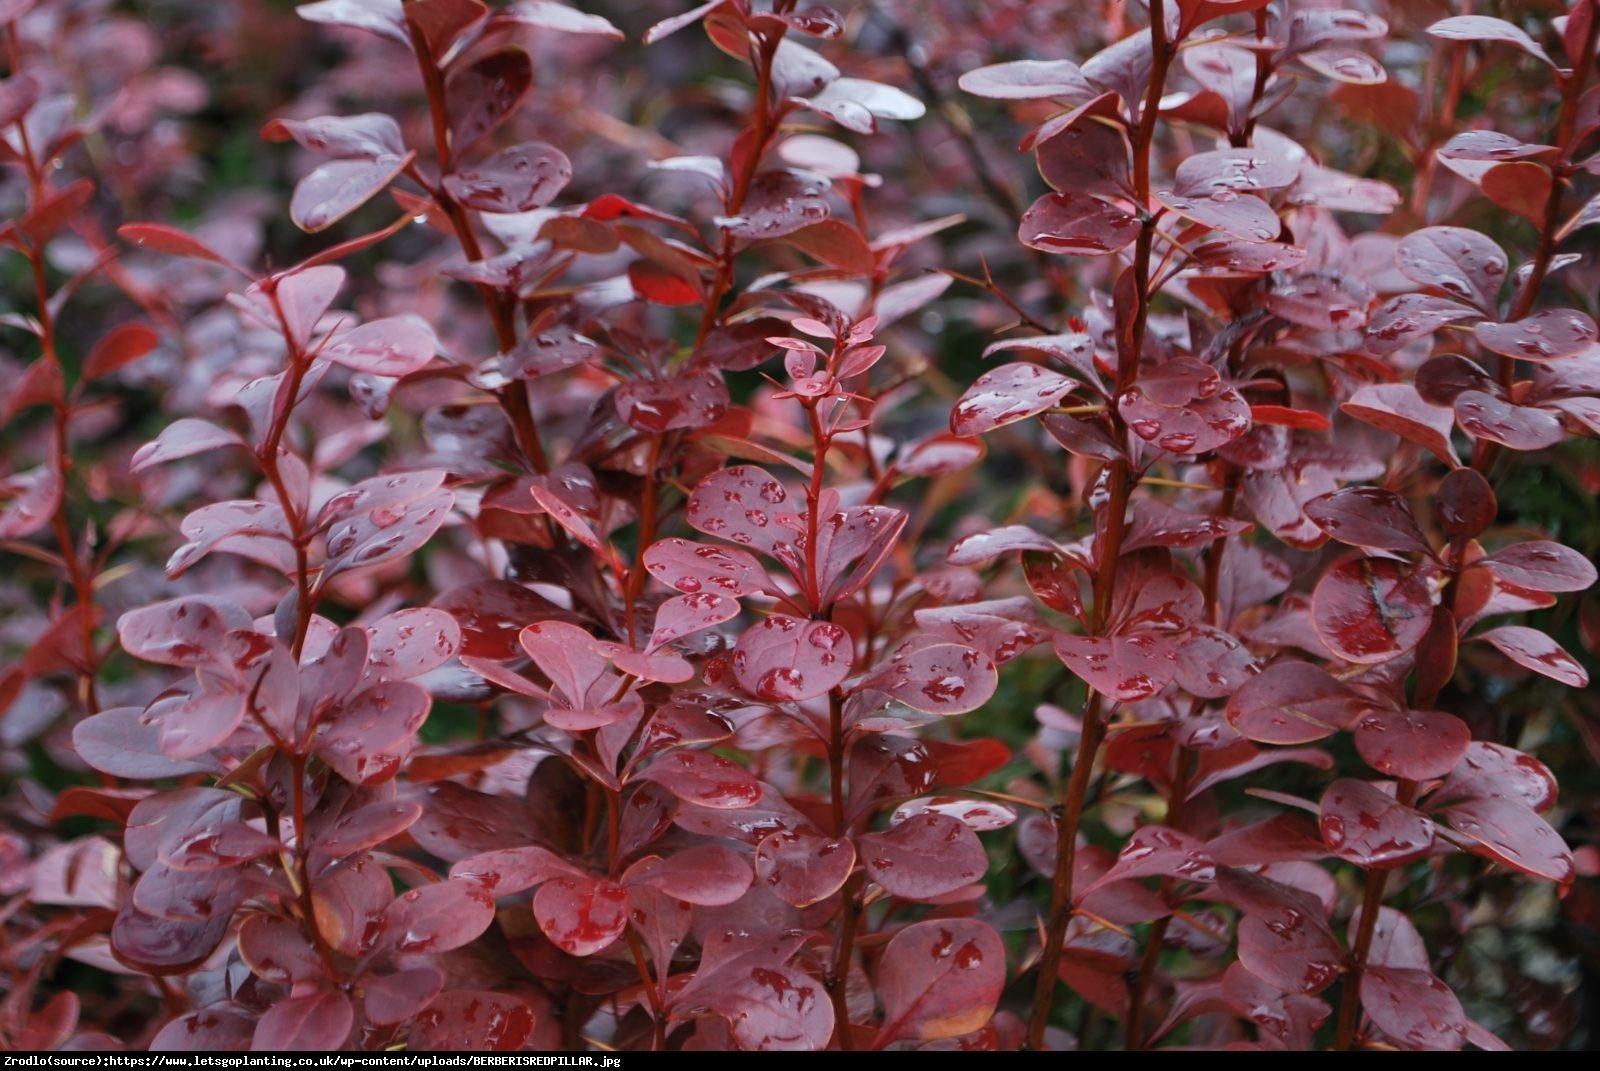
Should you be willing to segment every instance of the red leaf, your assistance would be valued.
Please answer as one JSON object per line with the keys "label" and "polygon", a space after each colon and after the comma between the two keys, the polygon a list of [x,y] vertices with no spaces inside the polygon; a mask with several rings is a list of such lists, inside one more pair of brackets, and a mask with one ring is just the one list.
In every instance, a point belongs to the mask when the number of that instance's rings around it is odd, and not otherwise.
{"label": "red leaf", "polygon": [[1389,868],[1420,858],[1428,853],[1435,841],[1435,826],[1429,818],[1413,809],[1396,802],[1393,798],[1367,782],[1341,778],[1328,787],[1321,800],[1320,827],[1324,842],[1340,857],[1369,868]]}
{"label": "red leaf", "polygon": [[330,1052],[340,1049],[348,1037],[354,1022],[354,1010],[347,996],[341,990],[329,989],[307,996],[291,997],[271,1005],[257,1023],[251,1048],[257,1051],[315,1051]]}
{"label": "red leaf", "polygon": [[867,833],[858,838],[862,862],[868,874],[890,894],[907,900],[930,900],[968,884],[982,880],[988,868],[988,857],[975,833],[962,821],[933,812],[927,812],[907,819],[883,833]]}
{"label": "red leaf", "polygon": [[683,801],[714,809],[738,809],[753,806],[762,796],[761,786],[747,770],[732,761],[704,751],[681,749],[663,755],[638,775],[640,779],[657,783]]}
{"label": "red leaf", "polygon": [[641,885],[656,889],[674,899],[702,906],[722,906],[737,902],[748,890],[752,882],[751,866],[740,855],[720,845],[704,844],[677,851],[666,857],[647,856],[630,866],[621,879],[623,884],[632,887]]}
{"label": "red leaf", "polygon": [[297,184],[290,206],[290,216],[295,224],[311,234],[322,231],[354,211],[388,186],[409,165],[415,153],[409,153],[404,156],[389,155],[370,159],[338,159],[319,165]]}
{"label": "red leaf", "polygon": [[1573,881],[1575,872],[1572,854],[1559,834],[1529,806],[1513,799],[1481,797],[1451,806],[1442,813],[1450,826],[1465,842],[1467,850],[1533,877],[1566,884]]}
{"label": "red leaf", "polygon": [[440,994],[414,1021],[408,1033],[408,1048],[418,1051],[514,1051],[522,1048],[532,1035],[535,1025],[534,1014],[525,1001],[512,995],[490,992],[460,990]]}
{"label": "red leaf", "polygon": [[1471,741],[1470,730],[1460,718],[1444,712],[1373,708],[1361,716],[1354,733],[1356,750],[1375,770],[1393,777],[1416,781],[1423,781],[1447,775],[1466,754]]}
{"label": "red leaf", "polygon": [[796,702],[822,695],[840,684],[849,674],[853,658],[851,637],[841,628],[829,622],[810,620],[775,614],[764,618],[741,635],[732,655],[734,673],[740,685],[757,698],[769,702]]}
{"label": "red leaf", "polygon": [[1585,689],[1589,682],[1587,671],[1553,639],[1543,632],[1523,626],[1501,626],[1475,637],[1488,642],[1517,664],[1572,687]]}
{"label": "red leaf", "polygon": [[1391,1041],[1405,1049],[1416,1051],[1455,1051],[1461,1049],[1465,1036],[1466,1019],[1459,1001],[1447,985],[1426,969],[1369,966],[1362,974],[1360,985],[1361,1004],[1374,1025]]}
{"label": "red leaf", "polygon": [[1293,745],[1316,742],[1350,726],[1371,704],[1323,670],[1304,662],[1284,661],[1269,666],[1258,676],[1244,684],[1228,701],[1227,720],[1245,737],[1263,743]]}
{"label": "red leaf", "polygon": [[878,969],[878,983],[884,1006],[884,1024],[876,1040],[877,1048],[901,1039],[928,1041],[959,1037],[981,1028],[992,1017],[1006,980],[1004,945],[990,925],[973,919],[943,919],[915,923],[896,934],[885,950]]}
{"label": "red leaf", "polygon": [[1374,487],[1349,488],[1313,499],[1305,505],[1305,514],[1338,542],[1363,548],[1432,555],[1432,548],[1418,525],[1407,502],[1394,492]]}
{"label": "red leaf", "polygon": [[[1124,209],[1082,193],[1049,193],[1038,199],[1021,217],[1018,238],[1023,244],[1043,252],[1082,256],[1095,256],[1114,253],[1133,243],[1141,230],[1138,218]],[[953,428],[959,434],[967,433],[959,428]]]}
{"label": "red leaf", "polygon": [[452,879],[414,888],[400,895],[383,912],[381,923],[384,944],[397,953],[443,952],[466,945],[482,934],[494,920],[494,898],[476,881]]}
{"label": "red leaf", "polygon": [[494,131],[515,111],[531,88],[533,80],[532,64],[527,54],[519,49],[507,49],[481,57],[465,68],[453,72],[446,86],[452,149],[456,156],[463,157],[480,141]]}
{"label": "red leaf", "polygon": [[1318,636],[1335,654],[1353,663],[1383,663],[1417,647],[1429,627],[1433,611],[1433,596],[1422,572],[1388,559],[1365,558],[1338,565],[1322,576],[1314,592],[1311,616]]}
{"label": "red leaf", "polygon": [[853,843],[847,838],[832,839],[808,830],[784,830],[770,834],[757,845],[755,857],[755,876],[780,899],[796,907],[806,907],[825,900],[842,888],[854,868],[856,853]]}
{"label": "red leaf", "polygon": [[621,936],[628,924],[629,904],[626,888],[613,882],[583,876],[555,878],[544,883],[534,897],[533,912],[541,929],[558,948],[572,956],[585,957],[601,952]]}

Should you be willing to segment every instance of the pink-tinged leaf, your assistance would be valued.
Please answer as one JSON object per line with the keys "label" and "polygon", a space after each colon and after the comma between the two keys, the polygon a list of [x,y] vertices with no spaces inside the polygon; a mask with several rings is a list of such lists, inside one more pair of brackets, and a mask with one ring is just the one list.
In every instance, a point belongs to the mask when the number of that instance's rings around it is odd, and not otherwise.
{"label": "pink-tinged leaf", "polygon": [[1165,826],[1149,825],[1135,831],[1121,850],[1115,863],[1100,876],[1084,893],[1118,881],[1156,876],[1194,882],[1209,882],[1215,880],[1215,865],[1206,852],[1203,841]]}
{"label": "pink-tinged leaf", "polygon": [[688,11],[664,19],[651,26],[646,32],[643,38],[643,44],[650,45],[700,20],[717,8],[722,6],[728,0],[711,0]]}
{"label": "pink-tinged leaf", "polygon": [[867,678],[862,687],[880,689],[913,709],[926,713],[948,715],[966,713],[979,708],[993,696],[998,683],[998,675],[991,659],[973,648],[959,644],[931,642],[925,637],[919,637],[899,646],[880,669]]}
{"label": "pink-tinged leaf", "polygon": [[1354,734],[1356,750],[1366,762],[1381,773],[1406,780],[1423,781],[1447,775],[1466,754],[1471,741],[1470,729],[1460,718],[1445,712],[1373,708],[1363,714],[1356,725]]}
{"label": "pink-tinged leaf", "polygon": [[1517,586],[1543,592],[1573,592],[1586,590],[1597,581],[1597,569],[1587,558],[1568,547],[1551,541],[1529,541],[1504,547],[1478,562],[1496,576]]}
{"label": "pink-tinged leaf", "polygon": [[422,815],[422,808],[417,802],[406,800],[394,800],[369,804],[343,816],[314,839],[312,849],[315,854],[336,860],[370,849],[404,832]]}
{"label": "pink-tinged leaf", "polygon": [[419,1013],[440,994],[444,981],[443,972],[434,966],[422,965],[385,975],[370,973],[363,977],[361,985],[363,997],[362,1014],[368,1021],[381,1026],[403,1023]]}
{"label": "pink-tinged leaf", "polygon": [[[1473,469],[1457,469],[1446,475],[1440,483],[1435,496],[1435,509],[1440,525],[1448,536],[1472,538],[1480,534],[1494,522],[1498,512],[1498,504],[1492,488],[1485,477]],[[1539,567],[1547,564],[1536,559],[1531,564]],[[1539,547],[1537,543],[1528,546]]]}
{"label": "pink-tinged leaf", "polygon": [[519,0],[515,4],[499,13],[505,18],[544,29],[567,33],[599,35],[624,40],[624,34],[608,20],[600,16],[586,13],[550,0]]}
{"label": "pink-tinged leaf", "polygon": [[655,782],[683,801],[714,809],[736,809],[750,807],[762,798],[761,784],[743,767],[729,760],[705,751],[679,749],[664,754],[638,775],[639,779]]}
{"label": "pink-tinged leaf", "polygon": [[1318,913],[1296,904],[1279,903],[1247,912],[1240,921],[1237,930],[1239,962],[1255,976],[1288,993],[1313,994],[1327,988],[1338,978],[1344,967],[1344,950]]}
{"label": "pink-tinged leaf", "polygon": [[1366,700],[1322,669],[1305,662],[1283,661],[1269,666],[1230,697],[1227,709],[1228,722],[1245,737],[1262,743],[1296,745],[1315,742],[1351,726],[1370,705]]}
{"label": "pink-tinged leaf", "polygon": [[446,86],[452,149],[457,157],[465,156],[473,146],[493,132],[515,111],[531,88],[533,80],[532,64],[527,54],[519,49],[506,49],[479,58],[469,66],[453,72]]}
{"label": "pink-tinged leaf", "polygon": [[627,891],[623,886],[610,881],[583,876],[555,878],[544,883],[534,897],[533,911],[540,928],[558,948],[570,955],[584,957],[603,951],[622,935],[628,924],[629,906]]}
{"label": "pink-tinged leaf", "polygon": [[272,1004],[257,1023],[251,1047],[253,1051],[336,1051],[343,1046],[354,1024],[354,1010],[346,994],[338,989],[327,989],[310,995],[294,997]]}
{"label": "pink-tinged leaf", "polygon": [[1512,799],[1478,798],[1451,806],[1443,812],[1443,818],[1464,841],[1467,850],[1527,875],[1564,884],[1572,882],[1575,876],[1573,856],[1559,834],[1529,806]]}
{"label": "pink-tinged leaf", "polygon": [[1513,404],[1491,394],[1469,390],[1458,395],[1454,403],[1455,415],[1462,429],[1476,438],[1494,441],[1516,450],[1529,451],[1543,449],[1561,443],[1566,434],[1559,417],[1543,409]]}
{"label": "pink-tinged leaf", "polygon": [[[1054,189],[1070,198],[1103,197],[1130,197],[1133,193],[1130,172],[1130,155],[1127,139],[1118,126],[1098,121],[1088,113],[1095,109],[1086,108],[1074,113],[1076,119],[1037,143],[1037,156],[1040,173]],[[1088,202],[1078,201],[1086,207]]]}
{"label": "pink-tinged leaf", "polygon": [[460,655],[507,662],[521,653],[519,634],[525,626],[536,621],[569,619],[575,615],[525,587],[510,581],[490,579],[455,587],[435,598],[432,605],[451,615],[458,624],[461,635]]}
{"label": "pink-tinged leaf", "polygon": [[184,518],[181,529],[188,542],[179,547],[165,565],[169,579],[184,574],[203,558],[216,551],[238,555],[277,570],[286,576],[292,575],[296,567],[292,528],[285,513],[278,504],[252,499],[214,502],[199,508]]}
{"label": "pink-tinged leaf", "polygon": [[585,876],[584,872],[548,849],[532,845],[492,850],[460,860],[451,867],[450,878],[456,881],[474,882],[496,898],[518,893],[556,877],[580,878]]}
{"label": "pink-tinged leaf", "polygon": [[738,616],[741,608],[736,600],[715,594],[704,592],[677,596],[664,602],[658,609],[648,648],[652,650],[695,634]]}
{"label": "pink-tinged leaf", "polygon": [[86,381],[96,380],[140,359],[152,351],[159,343],[159,336],[150,327],[137,323],[119,325],[100,339],[85,359],[81,377]]}
{"label": "pink-tinged leaf", "polygon": [[145,719],[143,708],[121,707],[107,710],[78,722],[72,730],[73,747],[81,759],[95,769],[113,776],[141,780],[181,777],[197,773],[221,775],[223,767],[215,758],[204,753],[187,760],[169,756],[161,745],[161,727]]}
{"label": "pink-tinged leaf", "polygon": [[1429,802],[1434,808],[1452,801],[1483,799],[1504,799],[1519,802],[1540,813],[1554,806],[1557,799],[1557,783],[1549,769],[1535,758],[1501,744],[1475,741],[1470,744],[1464,757]]}
{"label": "pink-tinged leaf", "polygon": [[1507,657],[1522,666],[1574,688],[1586,688],[1590,679],[1584,667],[1553,639],[1541,631],[1523,626],[1501,626],[1473,638],[1487,641]]}
{"label": "pink-tinged leaf", "polygon": [[1442,291],[1452,297],[1469,302],[1487,315],[1493,315],[1508,268],[1504,253],[1496,243],[1476,230],[1459,227],[1437,226],[1414,231],[1402,238],[1396,249],[1396,263],[1402,273],[1416,282]]}
{"label": "pink-tinged leaf", "polygon": [[1010,525],[962,538],[951,548],[947,560],[951,565],[972,566],[985,564],[1002,555],[1032,551],[1053,554],[1062,553],[1062,546],[1024,525]]}
{"label": "pink-tinged leaf", "polygon": [[178,760],[190,760],[209,752],[224,742],[243,721],[246,711],[246,695],[211,676],[203,676],[186,691],[157,698],[144,712],[143,720],[157,729],[159,745],[163,752]]}
{"label": "pink-tinged leaf", "polygon": [[1254,654],[1232,635],[1207,625],[1199,625],[1192,629],[1189,636],[1178,644],[1175,651],[1174,678],[1185,691],[1202,698],[1219,699],[1233,695],[1261,672],[1262,666]]}
{"label": "pink-tinged leaf", "polygon": [[165,427],[156,439],[143,446],[134,454],[129,467],[131,472],[138,472],[158,464],[189,457],[227,447],[244,445],[238,436],[206,421],[190,418],[180,418]]}
{"label": "pink-tinged leaf", "polygon": [[494,899],[479,882],[452,878],[414,888],[400,895],[384,910],[381,923],[383,944],[397,953],[443,952],[468,944],[486,931],[494,919]]}
{"label": "pink-tinged leaf", "polygon": [[250,614],[225,599],[212,596],[187,596],[129,611],[119,619],[117,629],[122,648],[136,658],[164,665],[193,668],[223,665],[223,640],[229,631],[251,628]]}
{"label": "pink-tinged leaf", "polygon": [[1436,151],[1439,156],[1452,159],[1495,162],[1531,158],[1546,158],[1555,155],[1559,151],[1556,146],[1525,143],[1511,136],[1491,130],[1470,130],[1456,134]]}
{"label": "pink-tinged leaf", "polygon": [[1479,179],[1479,187],[1489,200],[1536,225],[1541,225],[1552,190],[1551,172],[1541,164],[1523,161],[1493,165]]}
{"label": "pink-tinged leaf", "polygon": [[298,6],[295,11],[301,18],[314,23],[359,28],[397,42],[410,48],[402,5],[398,0],[318,0],[318,2]]}
{"label": "pink-tinged leaf", "polygon": [[718,224],[734,237],[754,240],[784,237],[828,217],[829,211],[826,196],[831,184],[824,176],[795,169],[776,169],[762,172],[755,177],[739,216],[719,217]]}
{"label": "pink-tinged leaf", "polygon": [[973,919],[941,919],[918,922],[899,931],[886,947],[878,966],[878,987],[884,1004],[884,1024],[875,1041],[878,1047],[903,1039],[932,1041],[963,1036],[981,1028],[992,1018],[1006,980],[1005,951],[999,935],[986,923]]}
{"label": "pink-tinged leaf", "polygon": [[963,436],[978,435],[1037,414],[1052,407],[1078,385],[1074,380],[1035,364],[1017,363],[998,367],[982,374],[962,396],[952,411],[950,427],[954,434]]}
{"label": "pink-tinged leaf", "polygon": [[425,544],[449,519],[456,498],[451,491],[442,489],[400,506],[375,509],[332,527],[327,540],[328,560],[325,570],[327,574],[380,564],[407,556]]}
{"label": "pink-tinged leaf", "polygon": [[523,1048],[533,1034],[536,1017],[526,1001],[508,994],[463,990],[442,993],[413,1021],[407,1036],[408,1049],[419,1051],[461,1052],[466,1051],[514,1051]]}
{"label": "pink-tinged leaf", "polygon": [[408,682],[382,682],[365,690],[343,705],[314,738],[315,752],[346,780],[358,783],[372,783],[392,778],[415,743],[415,734],[426,718],[431,702],[426,690]]}
{"label": "pink-tinged leaf", "polygon": [[849,674],[853,659],[853,642],[845,630],[831,622],[810,620],[775,614],[764,618],[741,635],[732,655],[734,674],[740,685],[756,698],[769,702],[798,702],[824,694],[841,683]]}
{"label": "pink-tinged leaf", "polygon": [[1597,340],[1597,328],[1593,319],[1576,309],[1550,309],[1514,323],[1480,323],[1475,330],[1479,341],[1487,349],[1510,358],[1539,362],[1561,361],[1583,353]]}
{"label": "pink-tinged leaf", "polygon": [[1098,95],[1098,91],[1088,83],[1075,63],[1067,60],[1020,60],[986,66],[964,73],[958,80],[959,87],[965,92],[986,98],[1010,100],[1057,99],[1072,101],[1085,100]]}
{"label": "pink-tinged leaf", "polygon": [[824,1049],[834,1034],[835,1018],[828,992],[818,980],[796,967],[789,966],[760,949],[733,957],[729,962],[707,960],[696,978],[679,995],[673,1007],[674,1017],[699,1017],[712,1013],[724,1019],[735,1046],[746,1051],[814,1051]]}
{"label": "pink-tinged leaf", "polygon": [[1074,673],[1099,692],[1117,700],[1131,702],[1154,695],[1168,684],[1176,672],[1174,648],[1170,640],[1147,633],[1136,633],[1124,636],[1083,636],[1059,634],[1052,641],[1057,655]]}
{"label": "pink-tinged leaf", "polygon": [[1482,313],[1450,299],[1421,293],[1405,293],[1389,299],[1373,312],[1366,326],[1366,344],[1371,353],[1382,355],[1397,352],[1416,339],[1433,334],[1446,324],[1474,318]]}
{"label": "pink-tinged leaf", "polygon": [[1502,19],[1487,16],[1466,15],[1447,18],[1434,23],[1426,29],[1430,35],[1448,40],[1497,42],[1510,44],[1552,67],[1557,66],[1546,52],[1527,34],[1516,26]]}
{"label": "pink-tinged leaf", "polygon": [[1406,1051],[1458,1051],[1465,1040],[1466,1019],[1459,1000],[1447,985],[1426,969],[1380,966],[1368,966],[1362,974],[1359,987],[1362,1007],[1375,1026],[1393,1043]]}
{"label": "pink-tinged leaf", "polygon": [[437,341],[432,331],[419,319],[404,317],[392,317],[373,321],[335,335],[331,341],[320,349],[319,356],[356,371],[372,375],[400,378],[420,370],[431,361],[437,349]]}
{"label": "pink-tinged leaf", "polygon": [[1305,514],[1338,542],[1363,548],[1432,555],[1432,549],[1417,523],[1406,500],[1394,492],[1374,487],[1360,487],[1346,489],[1316,498],[1305,504]]}
{"label": "pink-tinged leaf", "polygon": [[388,115],[380,113],[366,113],[349,116],[324,116],[307,119],[278,118],[271,121],[262,129],[263,140],[280,141],[291,138],[306,149],[339,158],[377,158],[387,156],[403,156],[406,151],[402,133],[397,122]]}
{"label": "pink-tinged leaf", "polygon": [[967,470],[981,460],[986,450],[981,440],[947,433],[938,433],[903,448],[895,463],[895,470],[903,476],[933,478]]}
{"label": "pink-tinged leaf", "polygon": [[5,508],[0,513],[0,539],[22,539],[44,528],[56,513],[62,497],[61,479],[54,466],[44,465],[27,472],[0,480],[0,501],[5,501]]}
{"label": "pink-tinged leaf", "polygon": [[407,680],[418,677],[442,666],[458,652],[461,642],[459,626],[449,613],[433,607],[403,609],[387,615],[367,627],[368,649],[367,675],[370,679]]}
{"label": "pink-tinged leaf", "polygon": [[458,41],[464,38],[468,44],[488,15],[488,7],[480,0],[412,0],[405,9],[406,22],[424,39],[429,54],[441,63],[450,55]]}
{"label": "pink-tinged leaf", "polygon": [[1212,196],[1219,191],[1272,190],[1288,186],[1295,182],[1299,173],[1298,164],[1283,154],[1263,149],[1227,148],[1185,156],[1178,164],[1174,176],[1176,191],[1183,195]]}
{"label": "pink-tinged leaf", "polygon": [[618,414],[630,427],[654,434],[680,429],[708,427],[727,413],[730,399],[722,374],[714,369],[681,372],[668,380],[646,379],[630,380],[618,388],[614,398]]}
{"label": "pink-tinged leaf", "polygon": [[1276,316],[1315,331],[1349,331],[1366,324],[1366,312],[1374,295],[1362,283],[1334,275],[1319,274],[1315,275],[1301,275],[1268,291],[1261,302]]}
{"label": "pink-tinged leaf", "polygon": [[891,553],[908,521],[908,514],[898,508],[876,505],[858,505],[836,510],[837,496],[825,490],[818,507],[819,516],[816,550],[820,563],[818,578],[820,604],[829,606],[854,594],[871,581]]}
{"label": "pink-tinged leaf", "polygon": [[254,1020],[222,1004],[186,1014],[167,1023],[150,1042],[148,1047],[151,1052],[173,1051],[184,1052],[239,1052],[248,1051],[256,1024]]}
{"label": "pink-tinged leaf", "polygon": [[[1041,620],[1033,603],[1024,596],[1012,598],[920,608],[914,612],[915,619],[928,638],[942,637],[979,650],[997,665],[1007,662],[1049,638],[1050,630]],[[1039,583],[1030,575],[1030,583],[1039,593]]]}
{"label": "pink-tinged leaf", "polygon": [[968,884],[981,881],[988,869],[988,857],[975,833],[962,821],[933,812],[927,812],[907,819],[884,832],[863,834],[858,840],[863,865],[872,879],[894,896],[913,901],[930,900]]}
{"label": "pink-tinged leaf", "polygon": [[1018,238],[1023,244],[1043,252],[1082,256],[1098,256],[1117,252],[1136,241],[1141,228],[1137,217],[1126,210],[1086,194],[1050,193],[1038,199],[1024,212],[1019,225]]}
{"label": "pink-tinged leaf", "polygon": [[1345,412],[1363,422],[1395,434],[1428,450],[1453,467],[1461,465],[1450,442],[1450,434],[1455,425],[1454,415],[1450,409],[1428,404],[1418,394],[1416,389],[1407,383],[1366,385],[1340,406]]}
{"label": "pink-tinged leaf", "polygon": [[910,121],[922,117],[926,109],[921,102],[893,86],[868,80],[848,77],[833,80],[819,92],[807,98],[789,98],[795,102],[826,116],[846,128],[861,134],[875,133],[877,129],[876,118],[886,118],[901,121]]}
{"label": "pink-tinged leaf", "polygon": [[1315,1031],[1332,1014],[1329,1005],[1320,999],[1297,994],[1286,994],[1254,975],[1240,963],[1234,962],[1225,970],[1221,988],[1222,998],[1236,1014],[1254,1023],[1263,1040],[1269,1039],[1288,1051],[1309,1051],[1314,1047]]}
{"label": "pink-tinged leaf", "polygon": [[754,863],[756,878],[781,900],[796,907],[806,907],[825,900],[842,888],[854,868],[856,853],[853,843],[847,838],[831,839],[819,833],[803,830],[779,830],[767,836],[757,846]]}
{"label": "pink-tinged leaf", "polygon": [[982,799],[968,799],[951,796],[939,796],[910,801],[896,808],[891,817],[891,826],[918,814],[936,813],[957,819],[976,832],[991,831],[1009,827],[1017,821],[1017,814],[1011,807]]}
{"label": "pink-tinged leaf", "polygon": [[322,231],[354,211],[388,186],[414,158],[414,153],[403,156],[390,155],[369,159],[338,159],[318,166],[297,184],[290,206],[290,216],[297,226],[309,233]]}
{"label": "pink-tinged leaf", "polygon": [[1325,48],[1303,53],[1295,57],[1300,62],[1318,73],[1342,83],[1365,86],[1382,85],[1387,79],[1387,71],[1378,61],[1366,53],[1351,48]]}
{"label": "pink-tinged leaf", "polygon": [[1350,663],[1371,664],[1384,662],[1410,651],[1420,643],[1431,622],[1434,600],[1424,572],[1389,559],[1366,558],[1343,563],[1326,572],[1313,593],[1312,621],[1319,638],[1336,654]]}
{"label": "pink-tinged leaf", "polygon": [[1139,438],[1173,454],[1190,455],[1205,453],[1226,445],[1248,432],[1251,425],[1250,407],[1236,390],[1225,388],[1170,404],[1163,400],[1158,387],[1154,394],[1148,386],[1134,386],[1118,398],[1118,408],[1129,427]]}
{"label": "pink-tinged leaf", "polygon": [[531,624],[521,632],[520,641],[524,650],[560,693],[573,707],[582,707],[589,702],[596,685],[604,682],[610,664],[593,636],[578,626],[558,621],[545,621]]}
{"label": "pink-tinged leaf", "polygon": [[644,552],[643,561],[646,569],[665,584],[687,594],[695,594],[705,591],[732,599],[764,590],[771,585],[765,572],[755,558],[747,552],[736,548],[699,544],[676,538],[667,538],[653,544]]}
{"label": "pink-tinged leaf", "polygon": [[531,335],[523,340],[504,358],[501,369],[507,377],[520,380],[530,380],[598,360],[605,351],[590,338],[569,329],[552,328]]}
{"label": "pink-tinged leaf", "polygon": [[1319,860],[1329,855],[1316,826],[1306,815],[1288,813],[1215,837],[1205,845],[1205,853],[1220,866],[1240,866],[1287,861]]}
{"label": "pink-tinged leaf", "polygon": [[763,469],[755,466],[739,465],[719,470],[701,481],[689,498],[686,509],[688,523],[697,530],[759,551],[775,558],[792,569],[801,569],[803,560],[795,545],[805,537],[802,520],[783,485]]}
{"label": "pink-tinged leaf", "polygon": [[118,235],[126,241],[143,249],[179,256],[206,260],[229,268],[240,275],[252,277],[252,273],[212,249],[199,240],[175,228],[153,223],[135,223],[118,227]]}
{"label": "pink-tinged leaf", "polygon": [[701,906],[722,906],[735,903],[748,891],[753,880],[750,864],[740,855],[721,845],[704,844],[693,846],[665,857],[647,856],[630,866],[623,876],[622,883],[630,887],[641,885],[656,889],[674,899]]}
{"label": "pink-tinged leaf", "polygon": [[298,924],[284,917],[251,913],[240,926],[237,939],[240,955],[257,976],[267,981],[286,985],[318,979],[324,974],[324,964],[310,940],[302,933]]}
{"label": "pink-tinged leaf", "polygon": [[1320,808],[1320,828],[1324,842],[1340,857],[1368,868],[1387,868],[1401,865],[1426,855],[1434,844],[1436,833],[1433,821],[1412,808],[1399,804],[1390,796],[1367,782],[1351,779],[1341,779],[1334,782],[1323,795]]}
{"label": "pink-tinged leaf", "polygon": [[1187,195],[1174,191],[1158,191],[1154,196],[1167,208],[1185,218],[1226,235],[1247,242],[1271,242],[1278,238],[1282,228],[1281,222],[1272,208],[1258,196],[1229,189],[1223,189],[1209,195]]}
{"label": "pink-tinged leaf", "polygon": [[541,143],[526,143],[501,151],[476,165],[444,177],[443,185],[455,200],[478,211],[497,213],[514,213],[525,212],[548,205],[572,179],[572,166],[565,154],[553,146]]}
{"label": "pink-tinged leaf", "polygon": [[1145,547],[1194,548],[1205,546],[1218,539],[1247,532],[1253,527],[1248,522],[1221,516],[1189,513],[1153,500],[1139,500],[1133,504],[1133,518],[1124,539],[1123,550],[1129,552]]}

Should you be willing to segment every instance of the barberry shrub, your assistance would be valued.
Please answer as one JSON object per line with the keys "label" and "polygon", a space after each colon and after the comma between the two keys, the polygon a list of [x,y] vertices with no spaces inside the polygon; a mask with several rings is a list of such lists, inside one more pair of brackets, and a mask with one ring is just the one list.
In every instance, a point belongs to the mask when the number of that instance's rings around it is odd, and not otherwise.
{"label": "barberry shrub", "polygon": [[[1254,1048],[1491,1049],[1578,1043],[1581,964],[1559,928],[1595,920],[1596,714],[1584,664],[1600,633],[1592,602],[1600,358],[1594,307],[1600,5],[1500,4],[1497,17],[1396,0],[1388,11],[1260,0],[803,6],[792,1],[565,5],[544,0],[318,0],[298,8],[170,6],[141,23],[90,0],[0,1],[7,310],[0,546],[10,556],[0,732],[7,774],[0,1041],[12,1048],[519,1050]],[[248,88],[217,72],[219,58],[263,72]]]}

